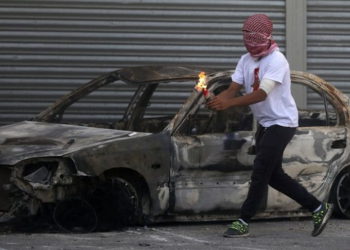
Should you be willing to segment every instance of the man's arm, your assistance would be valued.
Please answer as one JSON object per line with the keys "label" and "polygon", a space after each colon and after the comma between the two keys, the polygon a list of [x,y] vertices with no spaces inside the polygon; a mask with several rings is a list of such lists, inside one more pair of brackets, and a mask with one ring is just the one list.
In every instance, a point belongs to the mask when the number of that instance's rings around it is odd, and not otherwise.
{"label": "man's arm", "polygon": [[235,97],[237,93],[241,87],[241,85],[235,82],[232,82],[228,88],[220,93],[220,94],[216,96],[218,97],[227,99],[225,98],[231,98]]}
{"label": "man's arm", "polygon": [[267,94],[264,90],[260,89],[257,90],[249,94],[242,96],[238,97],[234,97],[241,86],[242,85],[236,84],[238,83],[233,82],[228,89],[224,91],[220,94],[219,95],[214,97],[211,101],[208,102],[208,107],[215,110],[224,110],[230,107],[235,106],[244,106],[260,102],[266,99],[267,95]]}

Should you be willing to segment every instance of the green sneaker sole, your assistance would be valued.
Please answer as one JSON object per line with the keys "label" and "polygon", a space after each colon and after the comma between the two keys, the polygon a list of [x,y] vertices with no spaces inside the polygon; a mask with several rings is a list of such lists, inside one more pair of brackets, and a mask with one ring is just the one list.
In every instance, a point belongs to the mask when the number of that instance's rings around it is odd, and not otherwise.
{"label": "green sneaker sole", "polygon": [[334,205],[333,204],[329,204],[329,210],[328,208],[327,212],[322,221],[320,227],[316,228],[318,229],[313,230],[312,234],[310,234],[314,237],[319,236],[317,235],[321,234],[325,227],[328,221],[332,214],[334,207]]}

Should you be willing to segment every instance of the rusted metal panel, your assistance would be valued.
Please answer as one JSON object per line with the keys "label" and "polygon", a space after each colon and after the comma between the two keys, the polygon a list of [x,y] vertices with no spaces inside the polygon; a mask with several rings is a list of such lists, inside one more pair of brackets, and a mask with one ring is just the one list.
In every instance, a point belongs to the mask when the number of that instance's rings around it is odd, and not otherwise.
{"label": "rusted metal panel", "polygon": [[294,71],[291,75],[292,81],[296,81],[305,84],[305,86],[309,86],[322,95],[323,92],[326,92],[328,97],[330,97],[332,102],[335,106],[334,108],[337,110],[340,116],[338,119],[341,124],[348,124],[350,115],[348,107],[350,103],[349,97],[341,93],[338,89],[329,84],[321,78],[315,75],[310,73]]}
{"label": "rusted metal panel", "polygon": [[132,169],[142,176],[145,180],[149,189],[158,192],[150,192],[152,204],[152,216],[163,214],[168,207],[169,201],[169,185],[169,170],[171,166],[171,153],[169,136],[164,134],[150,135],[135,132],[134,134],[129,134],[128,137],[133,139],[120,140],[113,142],[100,144],[83,151],[74,152],[69,155],[74,161],[78,170],[90,175],[102,175],[109,170],[113,169],[117,172],[121,169]]}
{"label": "rusted metal panel", "polygon": [[[234,136],[237,143],[244,139],[238,148],[238,152],[231,149],[225,157],[225,140],[227,135],[214,134],[199,136],[173,136],[177,161],[175,163],[172,174],[174,182],[173,210],[178,213],[193,214],[199,214],[214,210],[218,213],[230,213],[230,208],[239,210],[249,186],[249,172],[253,164],[254,156],[249,156],[248,149],[252,144],[253,131],[237,131]],[[347,146],[348,142],[347,129],[344,127],[349,125],[349,98],[317,76],[302,72],[292,72],[292,80],[297,83],[301,83],[319,93],[326,92],[330,102],[334,105],[338,115],[336,127],[318,127],[314,130],[307,127],[299,128],[296,135],[286,150],[284,160],[284,167],[285,171],[300,182],[312,193],[321,200],[327,200],[335,177],[345,167],[344,163],[349,162],[348,155],[344,153],[344,147],[334,147],[334,141],[343,141]],[[264,208],[264,213],[272,217],[277,215],[280,210],[294,211],[301,207],[289,198],[269,188],[267,195],[268,200]],[[183,116],[191,115],[199,106],[190,104],[197,99],[195,94],[184,106],[184,110],[177,114],[172,128],[176,130],[180,126]],[[207,77],[209,82],[212,77],[229,78],[231,73],[226,72]],[[224,158],[229,158],[230,162],[225,169]],[[210,203],[203,203],[203,200],[210,200]],[[258,213],[257,217],[263,215]],[[212,192],[207,192],[210,188]],[[181,216],[180,220],[185,219]]]}
{"label": "rusted metal panel", "polygon": [[[340,172],[338,171],[344,167],[344,159],[349,158],[345,152],[345,148],[333,148],[332,143],[339,139],[348,141],[348,130],[344,127],[318,127],[316,131],[307,127],[299,128],[292,140],[288,145],[284,153],[283,169],[287,174],[300,183],[311,193],[320,200],[328,200],[329,191],[335,179],[329,177],[332,176],[332,171]],[[273,210],[287,209],[294,210],[301,206],[293,201],[293,200],[269,187],[269,198],[267,210]]]}
{"label": "rusted metal panel", "polygon": [[[36,156],[39,157],[61,156],[68,153],[96,144],[101,144],[113,139],[126,137],[133,132],[86,127],[60,124],[52,124],[26,121],[14,124],[1,127],[0,135],[3,140],[1,143],[2,147],[1,151],[0,164],[3,165],[11,165],[23,160]],[[134,136],[142,135],[140,133]]]}

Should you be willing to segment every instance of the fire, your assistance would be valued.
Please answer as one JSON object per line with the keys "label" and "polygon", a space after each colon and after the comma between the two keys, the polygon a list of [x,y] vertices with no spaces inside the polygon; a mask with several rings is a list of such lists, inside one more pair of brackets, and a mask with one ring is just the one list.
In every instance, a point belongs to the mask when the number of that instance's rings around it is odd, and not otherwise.
{"label": "fire", "polygon": [[198,76],[199,78],[199,80],[195,87],[196,90],[200,92],[202,91],[206,91],[207,89],[206,79],[206,75],[205,72],[200,72]]}
{"label": "fire", "polygon": [[205,98],[208,100],[212,98],[212,95],[207,88],[207,77],[205,72],[200,72],[198,76],[199,78],[199,80],[195,87],[195,88],[198,92],[202,92]]}

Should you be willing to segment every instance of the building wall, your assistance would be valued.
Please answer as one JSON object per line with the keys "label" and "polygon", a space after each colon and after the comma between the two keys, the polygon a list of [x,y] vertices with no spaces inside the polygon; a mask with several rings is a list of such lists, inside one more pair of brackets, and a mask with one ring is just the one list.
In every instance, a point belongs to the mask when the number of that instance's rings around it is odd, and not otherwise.
{"label": "building wall", "polygon": [[[307,35],[298,34],[296,38],[304,39],[307,58],[306,69],[323,77],[349,93],[346,80],[349,75],[346,70],[350,60],[348,55],[350,32],[349,3],[345,1],[310,1],[303,0],[305,7],[288,7],[287,0],[252,1],[218,0],[142,0],[30,0],[1,0],[0,5],[0,123],[4,124],[31,118],[59,97],[100,74],[126,66],[157,64],[182,65],[194,65],[222,69],[233,69],[241,54],[246,52],[242,43],[241,26],[245,18],[251,14],[264,13],[270,16],[274,23],[274,37],[283,52],[293,53],[293,43],[286,49],[286,27],[294,27],[286,24],[286,11],[292,17],[300,12],[300,8],[304,8],[304,14],[307,18]],[[128,93],[110,93],[107,89],[93,97],[82,108],[86,115],[98,119],[115,119],[113,115],[105,118],[101,115],[106,108],[102,103],[107,100],[114,100]],[[186,92],[191,88],[193,83],[189,83]],[[176,108],[173,104],[168,110]]]}

